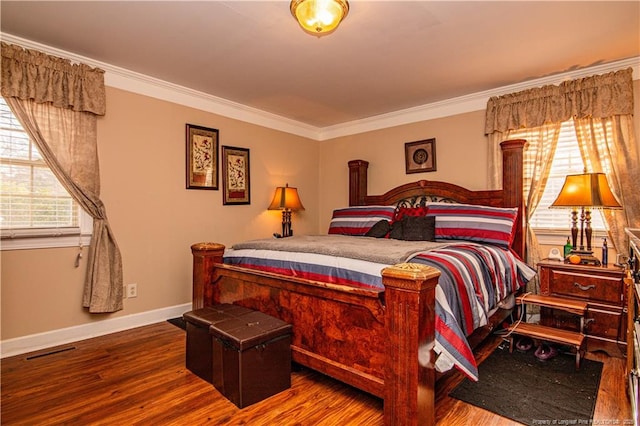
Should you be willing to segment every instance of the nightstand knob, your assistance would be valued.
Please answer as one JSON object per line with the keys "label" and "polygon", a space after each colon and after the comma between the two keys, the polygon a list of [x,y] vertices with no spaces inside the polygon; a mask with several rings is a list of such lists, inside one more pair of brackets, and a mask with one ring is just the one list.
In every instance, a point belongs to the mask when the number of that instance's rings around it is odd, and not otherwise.
{"label": "nightstand knob", "polygon": [[583,286],[577,282],[574,282],[574,286],[583,291],[587,291],[596,287],[595,283],[587,286]]}

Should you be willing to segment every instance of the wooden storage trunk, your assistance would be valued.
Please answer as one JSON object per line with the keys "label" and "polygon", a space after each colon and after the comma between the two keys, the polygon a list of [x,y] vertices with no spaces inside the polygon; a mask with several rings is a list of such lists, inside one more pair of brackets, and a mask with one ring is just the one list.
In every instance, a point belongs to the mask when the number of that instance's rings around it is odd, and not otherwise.
{"label": "wooden storage trunk", "polygon": [[257,311],[228,313],[228,319],[210,324],[209,332],[213,338],[213,384],[223,395],[240,408],[250,405],[289,388],[291,384],[291,325],[278,319]]}

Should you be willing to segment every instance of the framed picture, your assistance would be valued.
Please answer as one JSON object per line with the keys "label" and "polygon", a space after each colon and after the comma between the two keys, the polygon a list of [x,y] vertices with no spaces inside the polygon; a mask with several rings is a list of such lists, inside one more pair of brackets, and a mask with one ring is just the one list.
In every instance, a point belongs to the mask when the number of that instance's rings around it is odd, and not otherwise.
{"label": "framed picture", "polygon": [[435,138],[418,141],[405,143],[405,156],[406,174],[436,171],[436,155]]}
{"label": "framed picture", "polygon": [[250,204],[250,174],[249,149],[233,147],[222,146],[222,161],[223,183],[223,205],[238,204]]}
{"label": "framed picture", "polygon": [[218,154],[218,146],[219,142],[217,129],[203,127],[190,124],[186,124],[186,189],[204,189],[219,190],[218,175],[218,169],[219,165]]}

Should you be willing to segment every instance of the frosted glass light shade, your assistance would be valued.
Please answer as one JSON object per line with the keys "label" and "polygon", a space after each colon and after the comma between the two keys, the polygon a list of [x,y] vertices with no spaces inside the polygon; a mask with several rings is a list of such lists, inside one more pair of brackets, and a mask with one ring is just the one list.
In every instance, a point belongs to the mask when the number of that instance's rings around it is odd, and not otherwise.
{"label": "frosted glass light shade", "polygon": [[290,4],[290,9],[292,14],[296,19],[303,30],[313,35],[320,36],[328,34],[335,30],[348,13],[349,7],[348,1],[344,0],[292,0]]}

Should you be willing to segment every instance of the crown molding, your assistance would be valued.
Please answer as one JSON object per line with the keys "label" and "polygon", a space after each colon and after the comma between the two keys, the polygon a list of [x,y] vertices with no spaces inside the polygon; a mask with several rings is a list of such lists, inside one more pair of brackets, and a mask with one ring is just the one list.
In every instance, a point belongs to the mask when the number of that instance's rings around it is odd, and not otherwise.
{"label": "crown molding", "polygon": [[205,93],[129,70],[73,53],[9,34],[0,32],[0,39],[5,42],[19,45],[25,48],[37,50],[55,56],[67,59],[73,62],[81,63],[105,70],[105,85],[119,89],[167,101],[202,110],[223,116],[312,139],[318,140],[320,129],[310,125]]}
{"label": "crown molding", "polygon": [[74,62],[80,62],[105,70],[105,84],[112,87],[194,108],[257,125],[319,141],[324,141],[340,137],[480,110],[485,109],[488,98],[551,84],[558,84],[564,81],[619,70],[629,67],[633,68],[634,81],[640,79],[640,56],[565,72],[472,94],[348,122],[322,128],[313,126],[218,97],[178,85],[46,45],[5,33],[0,33],[0,37],[3,41],[68,59]]}
{"label": "crown molding", "polygon": [[135,93],[144,95],[190,107],[245,122],[319,141],[319,128],[297,121],[202,92],[127,70],[123,69],[116,70],[114,66],[99,66],[105,70],[105,84],[112,87]]}
{"label": "crown molding", "polygon": [[557,74],[476,93],[384,114],[320,129],[319,140],[328,140],[340,137],[402,125],[476,111],[485,109],[489,98],[517,92],[547,85],[556,85],[568,80],[577,79],[624,69],[629,67],[633,69],[632,75],[634,80],[640,79],[640,56],[621,60]]}

